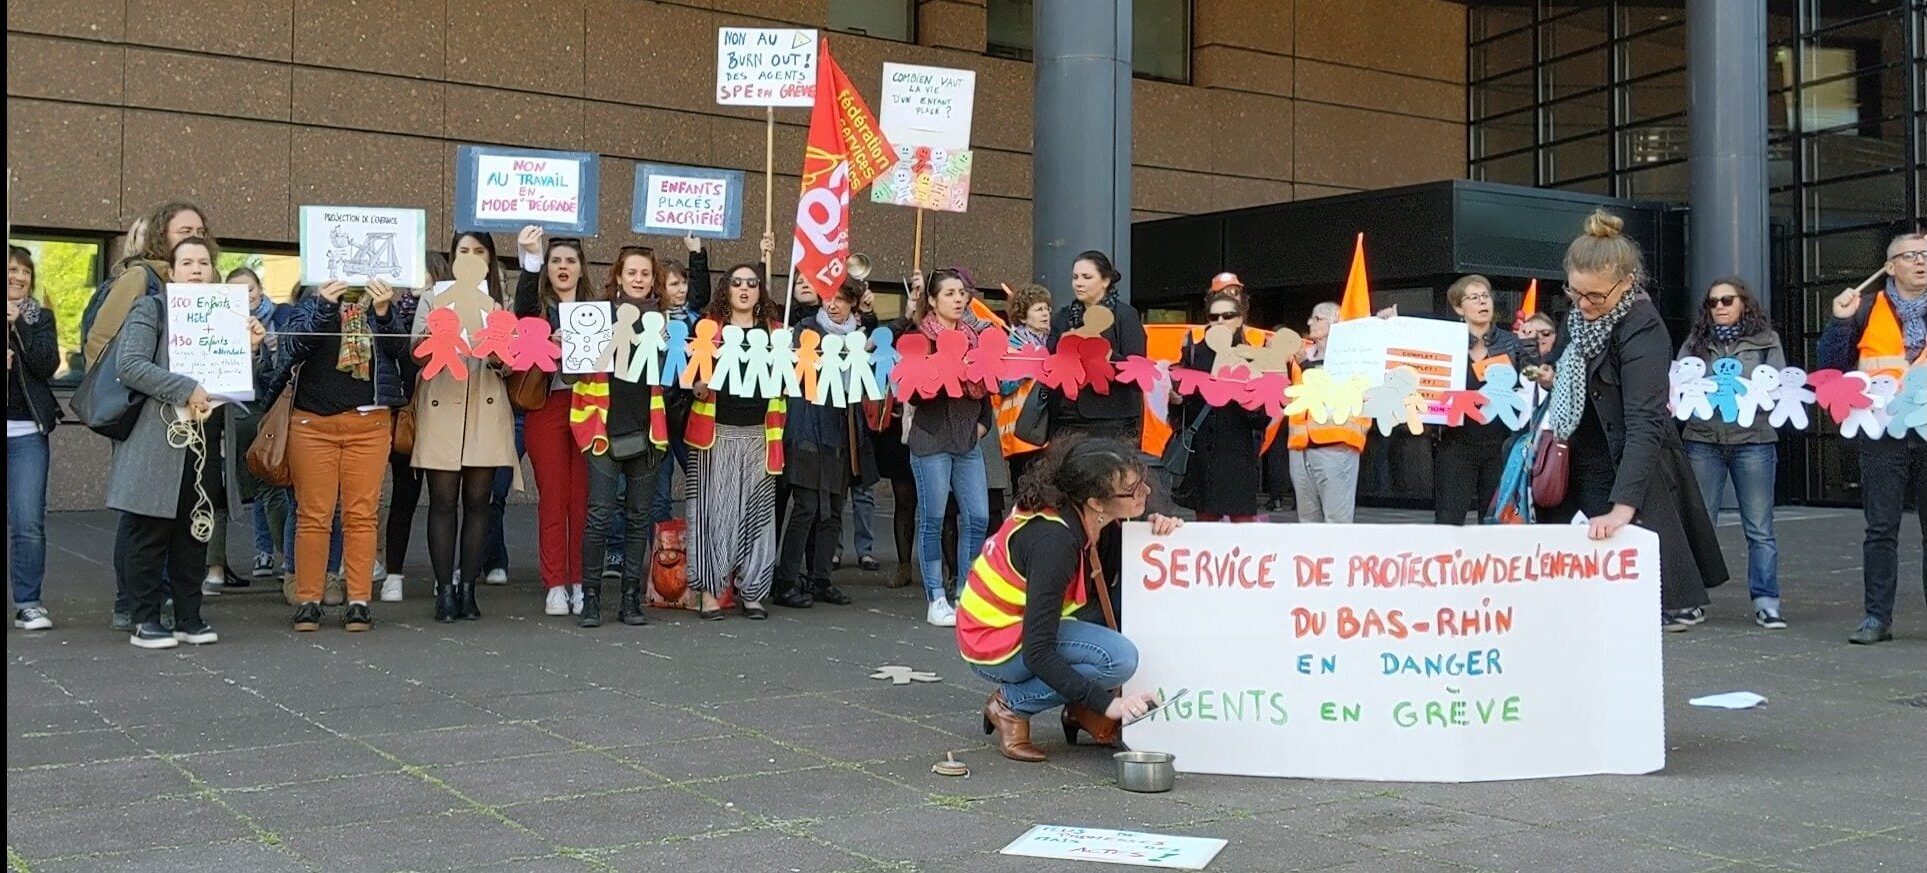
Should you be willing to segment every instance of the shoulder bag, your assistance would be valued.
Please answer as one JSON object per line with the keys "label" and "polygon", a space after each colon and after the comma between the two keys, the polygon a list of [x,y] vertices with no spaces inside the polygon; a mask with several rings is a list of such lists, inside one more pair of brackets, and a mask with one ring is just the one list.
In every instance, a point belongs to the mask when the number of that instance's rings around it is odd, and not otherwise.
{"label": "shoulder bag", "polygon": [[551,374],[536,367],[513,371],[506,381],[506,385],[510,403],[514,408],[526,412],[532,412],[541,409],[548,399],[550,391]]}
{"label": "shoulder bag", "polygon": [[291,468],[287,458],[287,445],[292,416],[292,408],[299,377],[298,364],[291,374],[288,384],[275,399],[262,419],[255,438],[246,451],[246,462],[250,471],[265,484],[277,487],[292,486]]}
{"label": "shoulder bag", "polygon": [[78,420],[96,433],[116,441],[124,441],[131,435],[146,397],[124,385],[120,378],[118,361],[122,335],[117,334],[107,345],[93,367],[88,370],[70,400],[70,407]]}

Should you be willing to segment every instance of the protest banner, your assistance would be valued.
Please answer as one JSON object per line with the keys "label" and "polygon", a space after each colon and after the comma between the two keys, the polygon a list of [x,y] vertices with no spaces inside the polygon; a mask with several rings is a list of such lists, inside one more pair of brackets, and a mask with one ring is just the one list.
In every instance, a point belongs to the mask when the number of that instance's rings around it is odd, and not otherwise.
{"label": "protest banner", "polygon": [[893,63],[884,63],[879,122],[885,136],[893,143],[928,146],[954,152],[969,150],[973,110],[975,71]]}
{"label": "protest banner", "polygon": [[254,399],[253,361],[248,322],[251,313],[248,301],[248,287],[236,284],[169,284],[166,288],[169,370],[191,378],[199,383],[211,398],[245,402]]}
{"label": "protest banner", "polygon": [[[1419,392],[1432,404],[1439,404],[1446,392],[1463,390],[1466,383],[1468,344],[1466,327],[1460,322],[1402,316],[1388,319],[1372,317],[1341,321],[1331,327],[1325,355],[1324,369],[1333,381],[1342,381],[1354,375],[1364,378],[1368,387],[1383,383],[1387,371],[1410,366],[1417,372]],[[1425,423],[1438,424],[1444,421],[1443,413],[1429,412],[1421,418]]]}
{"label": "protest banner", "polygon": [[426,217],[421,209],[302,205],[299,212],[300,259],[303,284],[320,285],[339,279],[355,286],[366,285],[370,278],[379,278],[394,286],[416,288],[425,285]]}
{"label": "protest banner", "polygon": [[[819,52],[818,92],[826,97],[813,107],[806,145],[792,239],[790,282],[807,281],[821,299],[833,296],[844,278],[849,252],[850,196],[887,171],[896,161],[896,152],[878,127],[868,107],[831,55],[826,39]],[[793,295],[785,293],[785,322]]]}
{"label": "protest banner", "polygon": [[455,231],[518,231],[526,225],[536,225],[552,233],[593,234],[597,231],[599,157],[594,153],[536,150],[466,145],[459,148],[457,156]]}
{"label": "protest banner", "polygon": [[735,240],[740,237],[745,175],[742,171],[647,163],[636,166],[631,227],[637,233]]}
{"label": "protest banner", "polygon": [[1167,537],[1153,537],[1143,522],[1124,526],[1122,581],[1124,632],[1138,646],[1141,668],[1125,690],[1176,699],[1125,731],[1131,748],[1172,753],[1179,771],[1253,776],[1451,782],[1655,772],[1665,764],[1656,534],[1630,526],[1608,541],[1590,541],[1585,526],[1285,525],[1255,540],[1248,525],[1190,524]]}
{"label": "protest banner", "polygon": [[716,76],[717,102],[721,105],[780,107],[811,107],[815,103],[818,38],[815,29],[752,28],[719,27]]}
{"label": "protest banner", "polygon": [[1051,859],[1081,860],[1125,865],[1187,870],[1203,870],[1228,843],[1223,839],[1163,835],[1116,830],[1055,825],[1037,825],[1000,850],[1000,854]]}

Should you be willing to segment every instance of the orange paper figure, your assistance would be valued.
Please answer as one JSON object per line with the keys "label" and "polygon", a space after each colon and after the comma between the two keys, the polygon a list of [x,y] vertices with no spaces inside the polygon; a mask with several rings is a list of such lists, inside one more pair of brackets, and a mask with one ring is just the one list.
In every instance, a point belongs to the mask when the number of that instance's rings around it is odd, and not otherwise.
{"label": "orange paper figure", "polygon": [[716,359],[718,326],[715,321],[704,319],[696,324],[696,335],[688,342],[688,359],[681,373],[680,382],[682,388],[689,389],[699,383],[706,385],[712,378]]}
{"label": "orange paper figure", "polygon": [[820,361],[820,343],[823,335],[816,331],[806,331],[801,334],[798,347],[795,353],[795,363],[791,370],[790,384],[800,388],[802,398],[816,398],[818,391],[818,373]]}
{"label": "orange paper figure", "polygon": [[508,310],[496,309],[488,313],[482,330],[472,334],[472,356],[485,359],[492,356],[506,365],[512,365],[515,359],[513,348],[518,326],[516,317]]}
{"label": "orange paper figure", "polygon": [[537,369],[551,373],[557,370],[562,352],[561,347],[551,335],[552,327],[545,318],[530,316],[519,319],[516,333],[511,348],[514,354],[513,369]]}
{"label": "orange paper figure", "polygon": [[433,379],[445,369],[457,380],[465,380],[469,374],[465,357],[472,355],[472,349],[462,336],[461,316],[452,308],[436,308],[429,313],[426,321],[428,333],[415,349],[416,357],[427,358],[420,375],[424,379]]}

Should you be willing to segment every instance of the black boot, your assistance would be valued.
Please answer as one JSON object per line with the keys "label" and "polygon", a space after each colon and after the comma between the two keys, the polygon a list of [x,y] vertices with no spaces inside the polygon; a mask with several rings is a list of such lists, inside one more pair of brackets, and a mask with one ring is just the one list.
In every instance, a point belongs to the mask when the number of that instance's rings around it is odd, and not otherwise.
{"label": "black boot", "polygon": [[600,599],[600,579],[582,584],[583,593],[581,609],[578,618],[578,627],[585,628],[592,628],[601,626]]}
{"label": "black boot", "polygon": [[[640,581],[625,581],[621,594],[619,619],[624,625],[639,626],[647,623],[643,608],[643,596]],[[587,608],[585,594],[585,614]]]}
{"label": "black boot", "polygon": [[463,579],[459,584],[459,598],[457,616],[463,620],[478,620],[481,616],[476,599],[476,590],[477,582],[472,579]]}
{"label": "black boot", "polygon": [[435,620],[440,623],[450,623],[458,619],[459,609],[458,586],[454,583],[437,581],[435,592]]}

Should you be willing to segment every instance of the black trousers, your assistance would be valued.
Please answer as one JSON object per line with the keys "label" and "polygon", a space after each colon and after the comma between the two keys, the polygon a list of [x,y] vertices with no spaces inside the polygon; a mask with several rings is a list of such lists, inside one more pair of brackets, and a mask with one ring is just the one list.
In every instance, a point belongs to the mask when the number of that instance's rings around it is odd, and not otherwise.
{"label": "black trousers", "polygon": [[830,584],[833,560],[841,538],[844,491],[829,492],[806,487],[789,487],[788,515],[781,538],[779,557],[775,573],[776,591],[786,593],[801,590],[810,592]]}
{"label": "black trousers", "polygon": [[606,454],[588,456],[589,488],[587,521],[582,541],[582,586],[600,590],[602,573],[610,550],[610,535],[619,516],[622,521],[622,585],[625,590],[637,587],[650,566],[651,515],[654,507],[659,468],[666,456],[657,451],[647,451],[633,458],[618,460]]}
{"label": "black trousers", "polygon": [[176,513],[173,517],[157,517],[124,512],[122,530],[126,538],[125,573],[136,624],[158,620],[161,606],[171,583],[176,628],[190,626],[200,615],[202,596],[200,582],[206,567],[206,544],[192,537],[191,514],[196,502],[193,462],[191,456],[183,465],[183,474]]}
{"label": "black trousers", "polygon": [[[1906,505],[1910,492],[1922,519],[1927,519],[1927,440],[1911,434],[1903,438],[1855,439],[1859,452],[1863,506],[1866,525],[1863,549],[1864,606],[1866,616],[1891,626],[1898,587],[1899,539]],[[1922,521],[1922,550],[1914,554],[1927,554],[1927,521]],[[1923,591],[1927,591],[1927,566],[1923,566]]]}
{"label": "black trousers", "polygon": [[1482,517],[1499,485],[1504,467],[1504,437],[1482,433],[1483,426],[1469,426],[1464,428],[1449,428],[1435,441],[1433,455],[1433,495],[1435,507],[1435,523],[1443,525],[1464,525],[1467,511],[1474,513],[1475,522]]}

